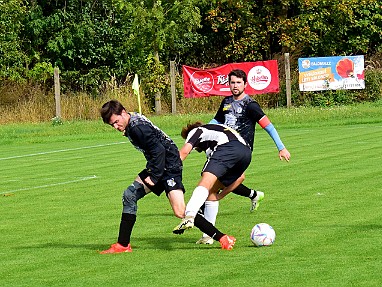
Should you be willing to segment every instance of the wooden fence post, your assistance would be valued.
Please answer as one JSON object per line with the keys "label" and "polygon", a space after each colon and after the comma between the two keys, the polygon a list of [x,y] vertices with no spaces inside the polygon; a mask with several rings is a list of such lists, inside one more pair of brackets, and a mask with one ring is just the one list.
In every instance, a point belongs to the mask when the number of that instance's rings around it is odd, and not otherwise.
{"label": "wooden fence post", "polygon": [[56,114],[56,118],[61,119],[61,114],[60,95],[60,87],[59,72],[59,68],[55,67],[57,68],[54,68],[54,88],[55,98]]}
{"label": "wooden fence post", "polygon": [[161,113],[161,96],[160,92],[157,92],[155,95],[155,110],[157,115],[160,115]]}
{"label": "wooden fence post", "polygon": [[170,71],[171,89],[172,107],[172,114],[176,114],[176,83],[175,66],[175,61],[170,61]]}
{"label": "wooden fence post", "polygon": [[286,83],[286,88],[287,106],[288,108],[291,107],[291,86],[290,69],[290,60],[289,53],[285,53],[285,65]]}

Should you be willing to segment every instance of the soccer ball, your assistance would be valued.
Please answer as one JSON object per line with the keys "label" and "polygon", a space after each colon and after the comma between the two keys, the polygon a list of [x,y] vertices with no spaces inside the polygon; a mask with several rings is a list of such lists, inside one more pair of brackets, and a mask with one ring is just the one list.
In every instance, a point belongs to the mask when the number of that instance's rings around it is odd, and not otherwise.
{"label": "soccer ball", "polygon": [[265,246],[269,246],[273,244],[275,240],[276,235],[274,230],[273,227],[266,223],[260,223],[255,225],[252,229],[250,236],[250,238],[254,245],[258,247]]}

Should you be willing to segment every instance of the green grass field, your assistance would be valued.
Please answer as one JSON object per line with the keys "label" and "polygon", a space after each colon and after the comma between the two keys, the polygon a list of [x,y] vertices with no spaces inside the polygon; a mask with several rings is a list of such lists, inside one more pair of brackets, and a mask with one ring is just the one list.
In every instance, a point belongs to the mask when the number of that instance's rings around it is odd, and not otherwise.
{"label": "green grass field", "polygon": [[[197,229],[190,230],[179,236],[171,234],[172,228],[180,222],[174,215],[165,196],[157,197],[152,193],[139,202],[138,217],[132,236],[133,253],[125,254],[99,255],[98,251],[108,248],[117,238],[121,209],[121,194],[145,165],[144,157],[119,133],[100,121],[84,122],[66,122],[60,126],[54,126],[50,123],[0,126],[0,239],[0,286],[382,286],[382,225],[381,221],[382,183],[382,102],[354,106],[323,109],[308,108],[270,110],[266,111],[293,157],[289,163],[279,161],[275,146],[265,131],[258,129],[252,163],[246,174],[245,185],[265,191],[265,199],[257,212],[249,213],[250,200],[234,195],[229,195],[221,201],[217,224],[219,229],[236,237],[237,243],[232,251],[221,250],[217,242],[210,246],[195,245],[201,234]],[[155,116],[151,120],[168,133],[180,147],[183,141],[179,135],[181,127],[190,120],[208,121],[213,115]],[[248,237],[252,227],[260,222],[267,222],[273,226],[277,234],[275,243],[272,247],[255,248]],[[195,152],[185,161],[184,182],[187,189],[186,201],[197,183],[204,156]]]}

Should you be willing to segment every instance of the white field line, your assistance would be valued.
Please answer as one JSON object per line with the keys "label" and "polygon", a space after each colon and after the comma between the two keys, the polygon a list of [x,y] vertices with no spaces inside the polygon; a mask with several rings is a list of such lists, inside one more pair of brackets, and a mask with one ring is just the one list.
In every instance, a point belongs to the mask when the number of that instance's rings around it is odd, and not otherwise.
{"label": "white field line", "polygon": [[23,191],[37,189],[50,187],[62,185],[84,181],[94,179],[95,179],[98,177],[95,175],[91,176],[89,176],[81,178],[74,180],[62,182],[55,183],[44,185],[18,189],[5,191],[6,192],[1,192],[0,195],[5,194],[12,193],[20,191]]}
{"label": "white field line", "polygon": [[107,144],[102,144],[98,145],[81,147],[77,148],[73,148],[57,150],[44,152],[30,154],[15,156],[0,158],[0,161],[5,160],[21,158],[28,157],[43,155],[57,153],[71,151],[87,149],[96,148],[101,147],[114,145],[127,143],[126,141],[124,142],[119,142]]}

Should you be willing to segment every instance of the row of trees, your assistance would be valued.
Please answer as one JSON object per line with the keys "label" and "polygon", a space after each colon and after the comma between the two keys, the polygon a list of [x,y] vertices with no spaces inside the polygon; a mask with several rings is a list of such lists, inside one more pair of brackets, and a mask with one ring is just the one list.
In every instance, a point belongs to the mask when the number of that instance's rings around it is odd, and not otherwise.
{"label": "row of trees", "polygon": [[0,85],[6,82],[29,82],[42,84],[48,87],[52,84],[53,67],[60,67],[63,91],[78,91],[97,92],[112,80],[120,86],[135,73],[140,74],[146,95],[152,95],[166,88],[166,78],[169,61],[174,60],[179,64],[195,66],[207,66],[224,64],[230,62],[265,60],[273,59],[287,51],[295,57],[366,54],[370,55],[382,53],[382,3],[378,0],[173,0],[0,0]]}

